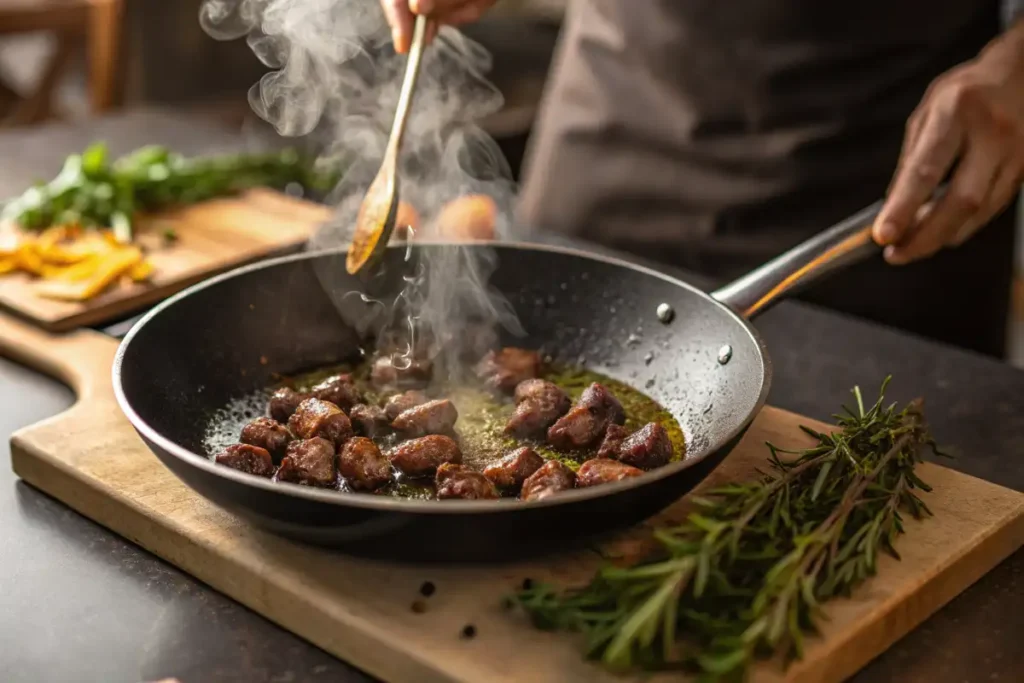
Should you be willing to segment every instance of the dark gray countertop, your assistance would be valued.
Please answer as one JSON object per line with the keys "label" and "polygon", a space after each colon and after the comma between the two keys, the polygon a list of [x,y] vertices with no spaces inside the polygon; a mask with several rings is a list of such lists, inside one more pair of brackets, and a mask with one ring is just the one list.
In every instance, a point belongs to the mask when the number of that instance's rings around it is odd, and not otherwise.
{"label": "dark gray countertop", "polygon": [[[0,681],[11,682],[139,683],[173,676],[185,683],[216,681],[364,681],[363,675],[17,480],[8,466],[0,469]],[[824,420],[845,401],[854,383],[873,390],[887,373],[895,374],[891,397],[902,400],[924,395],[937,438],[960,454],[951,467],[1024,492],[1024,373],[998,363],[802,305],[784,303],[757,321],[776,364],[771,403]],[[1013,556],[861,672],[854,680],[951,683],[1019,680],[1024,667],[1024,549]],[[166,141],[187,152],[237,145],[237,134],[162,115],[133,115],[121,121],[50,134],[0,135],[0,159],[16,161],[0,171],[0,196],[8,196],[38,175],[47,176],[68,151],[82,147],[95,136],[106,136],[122,149],[153,141]],[[61,411],[74,400],[69,391],[49,380],[0,358],[0,432],[4,456],[11,431]]]}

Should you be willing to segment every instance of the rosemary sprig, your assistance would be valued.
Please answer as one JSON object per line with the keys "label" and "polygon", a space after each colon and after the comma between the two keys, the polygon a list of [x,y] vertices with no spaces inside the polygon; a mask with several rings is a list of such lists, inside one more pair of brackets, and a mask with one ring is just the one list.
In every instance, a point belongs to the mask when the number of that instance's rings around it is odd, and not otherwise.
{"label": "rosemary sprig", "polygon": [[660,553],[634,567],[604,567],[585,587],[566,591],[538,583],[512,596],[511,601],[523,607],[539,629],[579,631],[584,635],[587,655],[612,669],[686,667],[702,672],[704,680],[742,680],[753,660],[781,653],[788,659],[802,656],[805,633],[814,633],[821,603],[837,595],[848,595],[857,584],[875,573],[880,551],[899,558],[892,544],[903,531],[903,513],[919,518],[932,514],[915,491],[931,489],[913,473],[924,446],[935,446],[925,427],[920,400],[900,409],[883,405],[887,378],[874,405],[866,409],[859,389],[854,389],[856,408],[837,416],[837,430],[828,434],[801,427],[819,443],[804,451],[786,451],[768,443],[771,472],[758,481],[728,484],[695,501],[697,508],[682,525],[656,531]]}

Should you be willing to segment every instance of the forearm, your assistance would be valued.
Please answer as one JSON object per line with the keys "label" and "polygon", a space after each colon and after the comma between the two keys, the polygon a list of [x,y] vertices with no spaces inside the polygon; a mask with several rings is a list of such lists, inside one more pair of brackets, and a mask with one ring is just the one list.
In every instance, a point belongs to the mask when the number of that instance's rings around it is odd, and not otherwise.
{"label": "forearm", "polygon": [[980,53],[977,61],[985,63],[996,82],[1000,82],[1008,87],[1024,88],[1024,0],[1017,0],[1017,16],[1007,27],[1005,31],[991,41]]}

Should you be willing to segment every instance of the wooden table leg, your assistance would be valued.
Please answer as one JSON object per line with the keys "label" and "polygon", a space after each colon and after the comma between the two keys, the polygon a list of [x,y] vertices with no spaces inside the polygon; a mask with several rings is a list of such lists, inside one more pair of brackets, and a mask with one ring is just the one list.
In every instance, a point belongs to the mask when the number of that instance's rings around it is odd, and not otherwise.
{"label": "wooden table leg", "polygon": [[87,32],[87,51],[88,55],[90,102],[93,113],[105,112],[116,106],[120,97],[118,60],[121,46],[123,15],[123,0],[90,0],[89,24]]}
{"label": "wooden table leg", "polygon": [[33,93],[24,99],[17,107],[10,121],[11,125],[27,125],[42,122],[54,115],[54,93],[62,77],[76,55],[81,43],[75,34],[58,34],[56,49],[46,65],[44,72]]}
{"label": "wooden table leg", "polygon": [[21,95],[0,75],[0,120],[2,120],[12,112],[23,99]]}

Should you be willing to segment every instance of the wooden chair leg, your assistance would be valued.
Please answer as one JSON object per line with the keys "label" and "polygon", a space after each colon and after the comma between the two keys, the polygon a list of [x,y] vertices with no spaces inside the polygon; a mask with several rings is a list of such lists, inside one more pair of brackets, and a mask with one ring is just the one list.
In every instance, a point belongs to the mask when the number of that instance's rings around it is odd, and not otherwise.
{"label": "wooden chair leg", "polygon": [[121,45],[123,17],[123,0],[90,0],[89,24],[87,32],[87,50],[89,74],[90,103],[93,113],[102,113],[118,105],[120,98],[119,57]]}
{"label": "wooden chair leg", "polygon": [[8,82],[0,74],[0,120],[2,120],[15,110],[16,106],[23,100],[22,96],[10,86]]}
{"label": "wooden chair leg", "polygon": [[10,121],[11,125],[27,125],[41,122],[54,115],[53,95],[62,77],[75,57],[81,44],[76,35],[65,35],[58,35],[56,52],[49,59],[42,76],[34,92],[23,100],[17,107]]}

